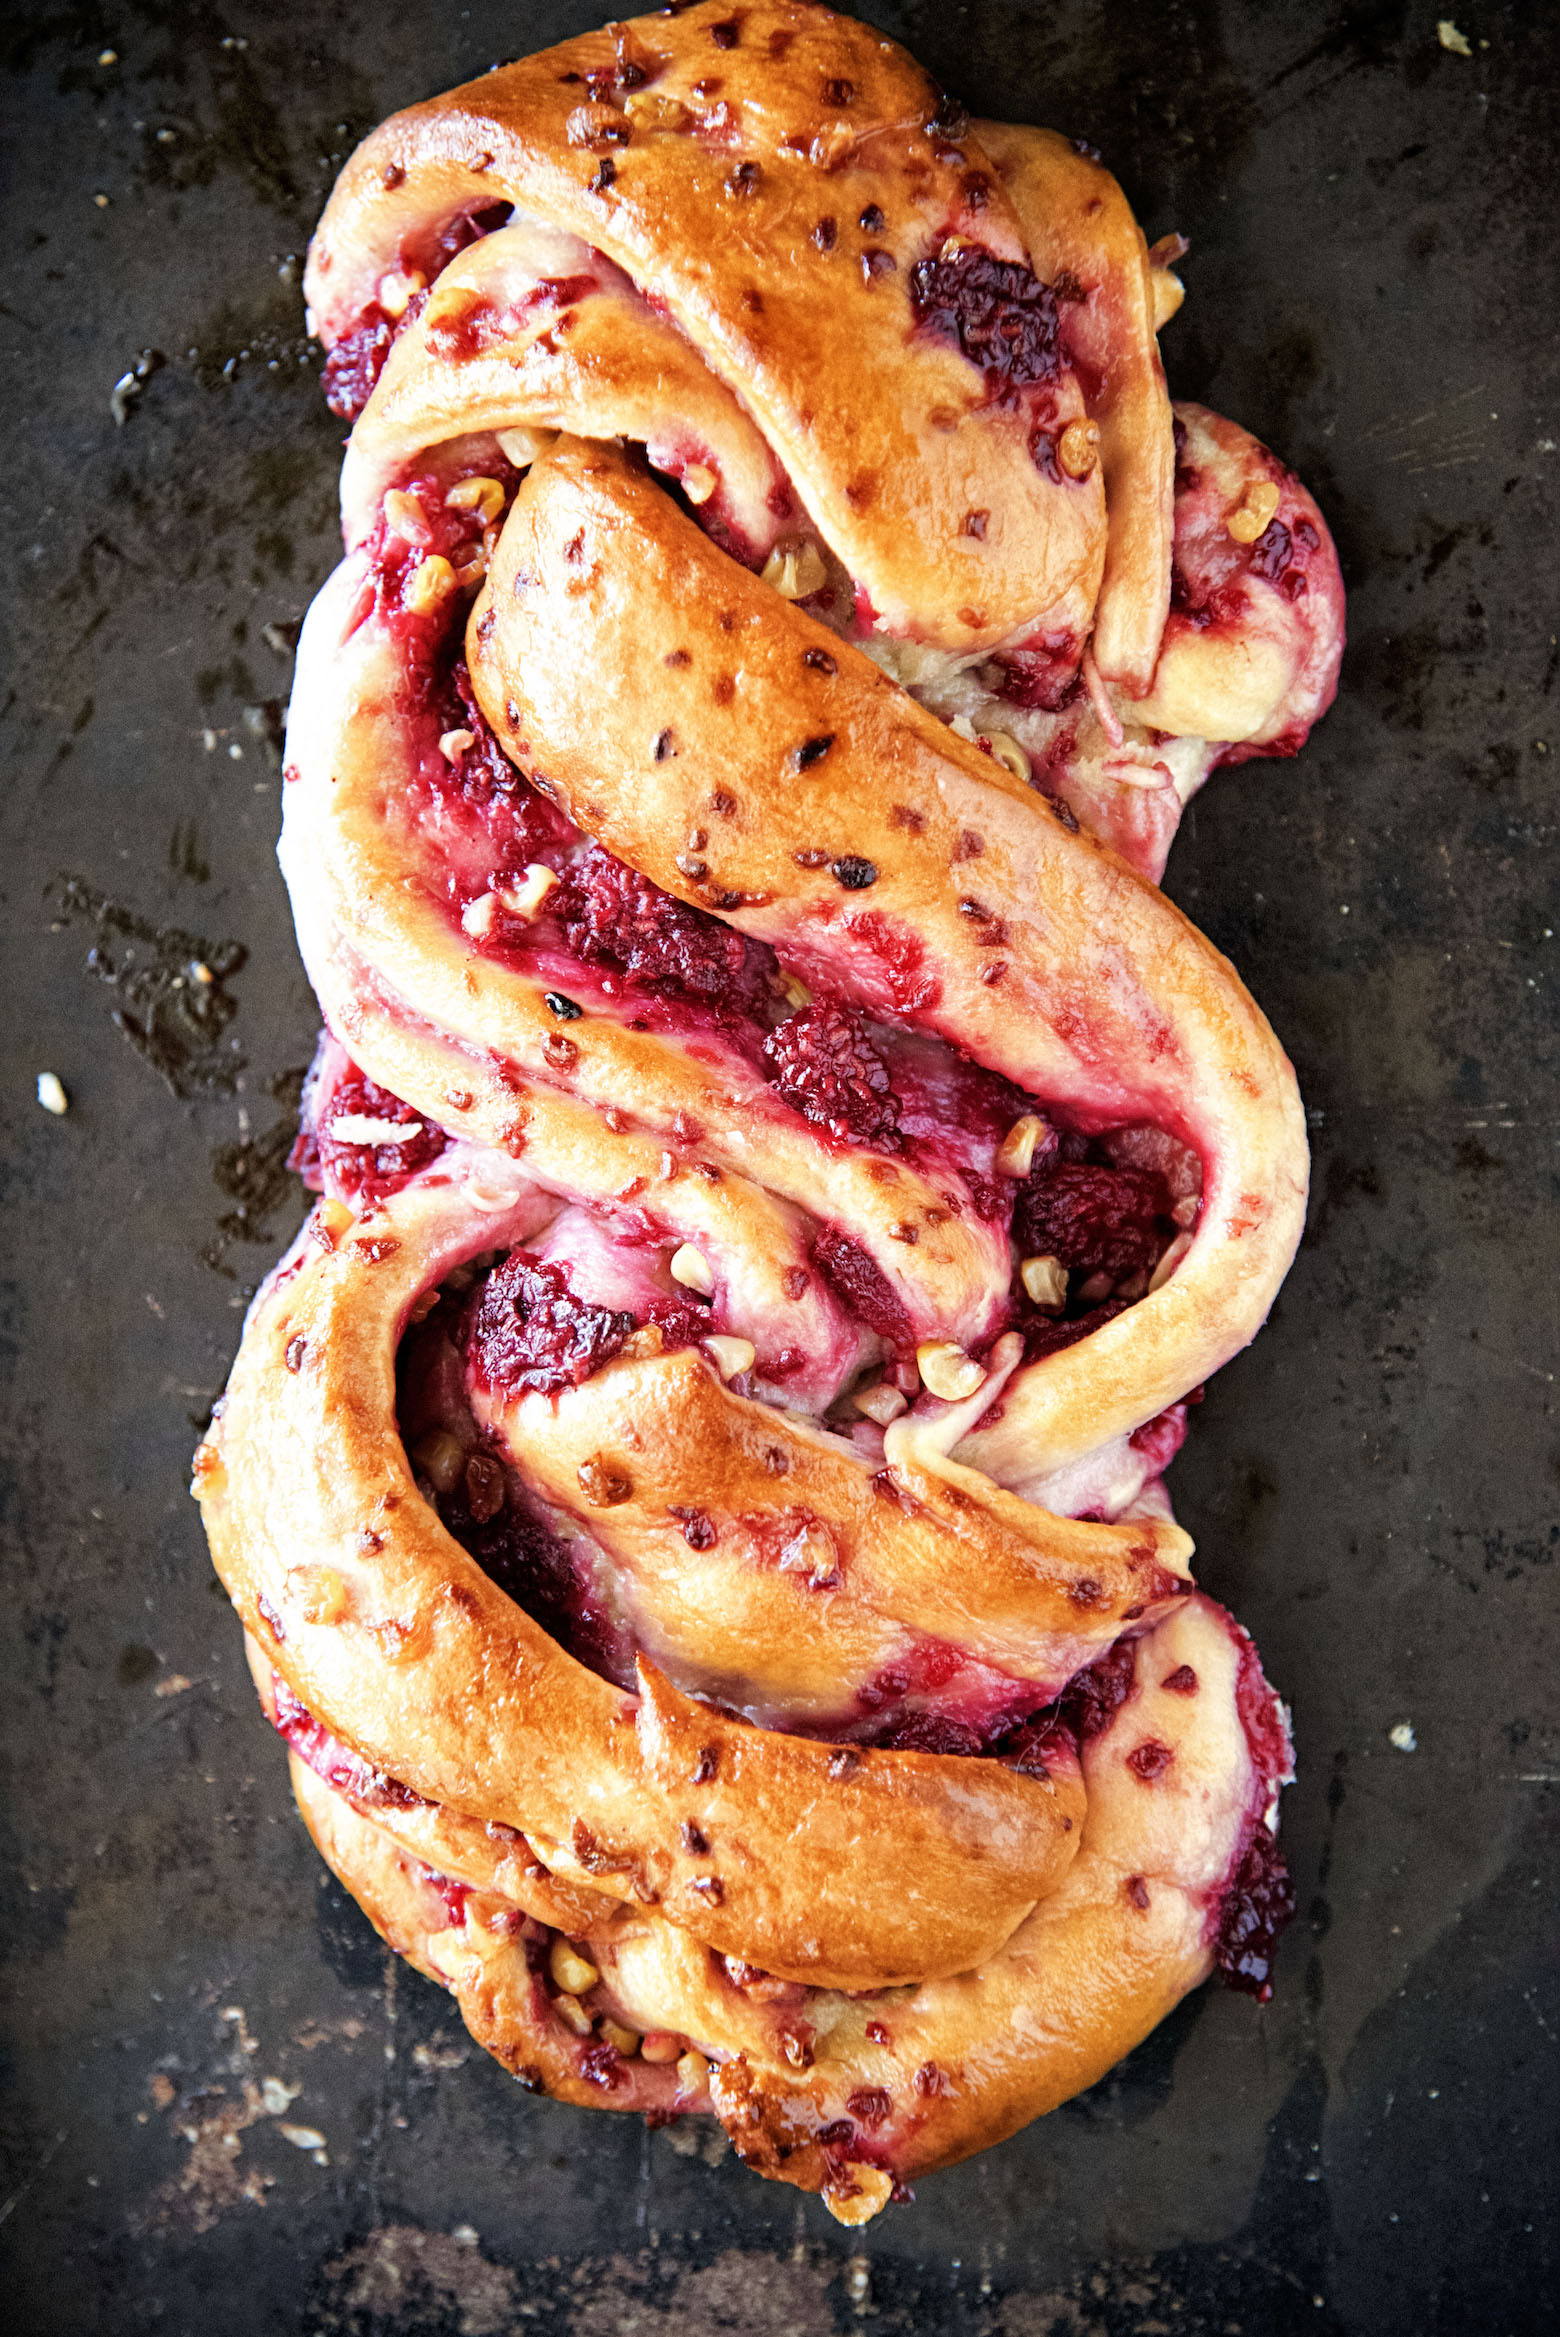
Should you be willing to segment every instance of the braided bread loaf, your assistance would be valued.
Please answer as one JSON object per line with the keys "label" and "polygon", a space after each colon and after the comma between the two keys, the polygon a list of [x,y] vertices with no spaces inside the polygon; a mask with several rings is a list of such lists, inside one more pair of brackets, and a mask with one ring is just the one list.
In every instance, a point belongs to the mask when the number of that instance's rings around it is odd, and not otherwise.
{"label": "braided bread loaf", "polygon": [[299,1156],[322,1199],[258,1299],[195,1476],[209,1536],[315,1841],[394,1947],[455,1992],[471,2031],[525,2083],[576,2103],[720,2117],[745,2160],[862,2222],[910,2177],[994,2141],[1096,2078],[1216,1965],[1260,1994],[1289,1891],[1273,1838],[1288,1732],[1247,1638],[1193,1583],[1161,1480],[1199,1385],[1261,1325],[1301,1229],[1307,1153],[1291,1069],[1233,971],[1154,887],[1183,802],[1216,764],[1294,751],[1335,688],[1343,596],[1324,522],[1293,475],[1230,423],[1167,402],[1155,333],[1181,292],[1100,164],[1050,133],[968,122],[892,42],[793,0],[712,1],[591,34],[389,121],[346,166],[312,248],[307,283],[335,410],[354,419],[342,481],[347,553],[306,622],[289,725],[282,859],[325,1024]]}

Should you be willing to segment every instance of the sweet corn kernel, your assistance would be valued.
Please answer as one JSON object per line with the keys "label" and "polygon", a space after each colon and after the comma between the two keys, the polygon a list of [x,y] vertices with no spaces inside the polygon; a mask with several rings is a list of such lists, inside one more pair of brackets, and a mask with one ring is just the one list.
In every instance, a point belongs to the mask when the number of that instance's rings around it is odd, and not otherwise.
{"label": "sweet corn kernel", "polygon": [[1025,749],[1010,734],[1003,732],[992,732],[985,735],[992,756],[1002,767],[1027,784],[1031,778],[1032,768],[1031,759]]}
{"label": "sweet corn kernel", "polygon": [[1058,443],[1058,461],[1065,474],[1074,479],[1084,479],[1093,471],[1098,460],[1100,433],[1098,425],[1092,421],[1075,420],[1064,429]]}
{"label": "sweet corn kernel", "polygon": [[463,1476],[466,1462],[465,1448],[453,1433],[445,1429],[434,1429],[425,1433],[412,1448],[412,1458],[419,1471],[426,1477],[440,1496],[447,1496],[453,1492]]}
{"label": "sweet corn kernel", "polygon": [[1245,544],[1256,542],[1271,524],[1279,506],[1280,494],[1278,486],[1269,480],[1249,485],[1241,506],[1230,515],[1226,523],[1228,533],[1233,540]]}
{"label": "sweet corn kernel", "polygon": [[1194,1238],[1190,1232],[1183,1231],[1174,1238],[1159,1261],[1148,1284],[1149,1293],[1157,1292],[1175,1273],[1191,1249]]}
{"label": "sweet corn kernel", "polygon": [[549,1970],[555,1985],[566,1994],[581,1996],[597,1985],[601,1976],[598,1969],[561,1936],[554,1939],[549,1953]]}
{"label": "sweet corn kernel", "polygon": [[885,1382],[880,1381],[855,1393],[851,1400],[859,1412],[879,1425],[885,1427],[907,1409],[907,1399],[901,1391]]}
{"label": "sweet corn kernel", "polygon": [[402,606],[414,615],[433,614],[455,588],[456,578],[451,562],[441,555],[433,554],[425,558],[413,571],[403,587]]}
{"label": "sweet corn kernel", "polygon": [[773,588],[785,599],[796,601],[820,590],[827,584],[827,570],[816,545],[809,541],[798,545],[776,548],[769,556],[761,573],[761,580]]}
{"label": "sweet corn kernel", "polygon": [[484,524],[495,522],[504,508],[504,489],[498,480],[484,474],[460,480],[444,498],[448,509],[477,512]]}

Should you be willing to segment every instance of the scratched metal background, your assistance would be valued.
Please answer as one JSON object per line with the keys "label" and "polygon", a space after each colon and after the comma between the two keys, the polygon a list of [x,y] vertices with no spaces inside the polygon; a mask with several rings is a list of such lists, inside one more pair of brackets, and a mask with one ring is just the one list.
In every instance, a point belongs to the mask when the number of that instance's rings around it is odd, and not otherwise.
{"label": "scratched metal background", "polygon": [[[290,1096],[315,1028],[272,855],[289,631],[330,565],[338,442],[303,333],[296,264],[338,160],[387,110],[596,20],[596,5],[14,3],[4,16],[7,689],[3,706],[5,1632],[3,2229],[7,2326],[24,2332],[437,2333],[957,2332],[966,2337],[1182,2332],[1420,2337],[1552,2327],[1557,2149],[1553,1017],[1557,386],[1553,109],[1560,17],[1547,8],[1456,0],[1468,57],[1439,45],[1431,5],[1198,0],[869,8],[974,107],[1045,120],[1102,146],[1149,228],[1190,233],[1189,307],[1166,337],[1172,384],[1240,418],[1297,465],[1330,514],[1353,596],[1342,700],[1300,761],[1220,776],[1186,822],[1170,887],[1242,968],[1300,1065],[1317,1155],[1311,1232],[1265,1337],[1217,1381],[1175,1477],[1206,1581],[1244,1616],[1295,1708],[1302,1773],[1284,1817],[1302,1901],[1270,2009],[1205,1991],[1095,2092],[854,2236],[682,2134],[533,2102],[466,2044],[445,1998],[393,1965],[315,1864],[184,1491],[187,1456],[227,1368],[244,1302],[302,1208],[284,1168]],[[42,1068],[71,1092],[64,1120],[32,1100]],[[119,403],[110,392],[146,349],[164,359]],[[176,984],[193,955],[220,971],[206,994]]]}

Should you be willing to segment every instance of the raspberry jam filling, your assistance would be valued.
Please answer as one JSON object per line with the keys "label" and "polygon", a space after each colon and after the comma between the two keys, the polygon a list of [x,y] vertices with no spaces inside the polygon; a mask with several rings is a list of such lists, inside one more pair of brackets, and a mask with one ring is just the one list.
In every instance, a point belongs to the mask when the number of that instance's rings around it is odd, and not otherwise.
{"label": "raspberry jam filling", "polygon": [[[1321,549],[1321,534],[1307,518],[1297,517],[1292,526],[1276,516],[1249,545],[1232,539],[1225,528],[1188,527],[1183,523],[1194,511],[1203,476],[1187,459],[1189,436],[1185,422],[1176,416],[1173,423],[1176,457],[1175,485],[1179,522],[1171,579],[1170,618],[1196,631],[1241,622],[1244,612],[1242,585],[1251,576],[1273,585],[1292,603],[1305,597],[1309,590],[1308,557]],[[1279,471],[1280,480],[1291,476]]]}
{"label": "raspberry jam filling", "polygon": [[[426,307],[429,287],[457,252],[508,223],[509,204],[490,205],[447,221],[424,241],[403,251],[401,260],[402,304],[393,316],[376,300],[367,303],[353,324],[338,337],[328,353],[323,368],[324,395],[330,411],[348,424],[354,423],[367,404],[396,338]],[[404,290],[409,276],[423,279],[409,294]]]}
{"label": "raspberry jam filling", "polygon": [[448,1140],[443,1130],[420,1117],[407,1103],[370,1079],[327,1034],[322,1036],[302,1097],[299,1133],[287,1162],[312,1191],[325,1191],[357,1208],[377,1205],[432,1165],[445,1151]]}
{"label": "raspberry jam filling", "polygon": [[1056,294],[1022,263],[1002,260],[973,243],[916,263],[910,271],[911,306],[920,330],[952,342],[984,376],[989,398],[1008,401],[1021,390],[1053,382],[1066,364],[1059,346],[1059,318]]}
{"label": "raspberry jam filling", "polygon": [[[465,500],[450,506],[451,483],[420,471],[369,541],[380,609],[406,642],[412,715],[425,741],[397,815],[464,948],[474,948],[542,986],[561,1027],[549,1040],[548,1062],[565,1075],[575,1059],[569,1024],[594,1013],[679,1041],[693,1057],[739,1078],[750,1095],[755,1077],[826,1146],[899,1154],[942,1189],[950,1211],[995,1226],[1013,1218],[1020,1258],[1055,1259],[1071,1295],[1047,1300],[1047,1314],[1076,1313],[1071,1285],[1087,1285],[1089,1306],[1113,1294],[1141,1296],[1202,1181],[1193,1156],[1153,1130],[1116,1131],[1105,1147],[1051,1126],[1023,1180],[999,1167],[998,1153],[1015,1121],[1043,1107],[941,1040],[822,991],[810,996],[769,949],[707,911],[677,899],[585,835],[504,752],[476,702],[459,648],[462,599],[454,594],[442,620],[406,616],[408,582],[421,558],[443,546],[457,566],[471,519]],[[848,919],[850,951],[893,1016],[911,1018],[929,1002],[921,942],[865,908]],[[842,1236],[825,1236],[819,1266],[860,1320],[897,1347],[908,1337],[904,1312],[865,1253]],[[1133,1134],[1150,1145],[1146,1158],[1113,1157],[1108,1145]],[[1029,1322],[1035,1309],[1015,1293],[1016,1318]],[[513,472],[495,482],[506,499],[513,491]]]}

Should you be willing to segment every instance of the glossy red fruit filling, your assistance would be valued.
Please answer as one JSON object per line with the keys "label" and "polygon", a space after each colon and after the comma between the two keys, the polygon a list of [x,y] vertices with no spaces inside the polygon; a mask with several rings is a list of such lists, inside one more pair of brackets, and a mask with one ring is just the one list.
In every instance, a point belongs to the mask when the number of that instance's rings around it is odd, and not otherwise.
{"label": "glossy red fruit filling", "polygon": [[1282,1850],[1265,1825],[1256,1826],[1222,1901],[1215,1944],[1216,1967],[1226,1984],[1268,2003],[1272,1997],[1271,1970],[1277,1939],[1295,1914],[1295,1895]]}
{"label": "glossy red fruit filling", "polygon": [[397,335],[426,305],[427,293],[415,294],[402,318],[391,319],[376,301],[367,305],[352,328],[337,341],[325,358],[322,377],[325,399],[330,412],[349,424],[355,422],[371,395]]}
{"label": "glossy red fruit filling", "polygon": [[868,1037],[863,1017],[849,1009],[820,1002],[807,1006],[771,1031],[763,1048],[768,1075],[783,1099],[804,1117],[840,1141],[897,1151],[900,1142],[897,1106],[886,1063]]}
{"label": "glossy red fruit filling", "polygon": [[[322,376],[326,402],[332,414],[352,424],[366,405],[396,337],[423,312],[428,296],[426,289],[412,295],[402,316],[392,319],[376,300],[368,303],[348,331],[339,336],[326,357]],[[511,207],[494,204],[448,222],[415,251],[404,254],[404,264],[417,269],[431,283],[458,251],[508,222]]]}
{"label": "glossy red fruit filling", "polygon": [[1026,709],[1058,713],[1082,696],[1084,687],[1080,670],[1082,644],[1073,634],[1063,633],[1024,643],[996,659],[1001,675],[999,694],[1006,701]]}
{"label": "glossy red fruit filling", "polygon": [[948,1716],[932,1712],[918,1712],[907,1715],[870,1739],[874,1748],[882,1750],[913,1751],[943,1755],[965,1756],[978,1755],[985,1749],[979,1729]]}
{"label": "glossy red fruit filling", "polygon": [[486,827],[505,863],[518,869],[546,854],[567,850],[579,841],[579,832],[568,817],[537,792],[503,752],[475,697],[465,659],[455,661],[438,710],[444,735],[463,729],[472,733],[472,743],[450,759],[442,754],[414,786],[443,803],[466,805]]}
{"label": "glossy red fruit filling", "polygon": [[994,1756],[1024,1773],[1045,1777],[1060,1758],[1075,1758],[1077,1750],[1109,1727],[1119,1709],[1136,1692],[1134,1642],[1123,1639],[1072,1680],[1059,1698],[1004,1733],[990,1748]]}
{"label": "glossy red fruit filling", "polygon": [[573,954],[619,971],[628,981],[659,993],[690,998],[732,1015],[758,1018],[769,997],[774,955],[710,915],[666,893],[595,843],[568,871],[551,904]]}
{"label": "glossy red fruit filling", "polygon": [[[306,1093],[302,1123],[289,1163],[314,1190],[329,1190],[350,1202],[376,1203],[399,1190],[445,1152],[448,1140],[442,1129],[426,1121],[416,1110],[355,1067],[332,1083],[326,1096],[317,1099],[312,1086]],[[407,1135],[367,1143],[334,1135],[336,1123],[355,1119],[405,1126]]]}
{"label": "glossy red fruit filling", "polygon": [[551,310],[560,318],[585,296],[600,289],[598,276],[586,273],[568,277],[540,279],[514,304],[497,308],[485,299],[469,298],[466,305],[430,324],[428,341],[431,353],[440,360],[463,363],[514,338],[540,311]]}
{"label": "glossy red fruit filling", "polygon": [[895,1350],[908,1350],[915,1342],[908,1314],[877,1264],[861,1246],[831,1227],[814,1237],[810,1253],[813,1263],[847,1309]]}
{"label": "glossy red fruit filling", "polygon": [[1087,1309],[1075,1317],[1056,1317],[1034,1313],[1021,1322],[1025,1343],[1024,1362],[1034,1362],[1061,1351],[1102,1327],[1125,1309],[1126,1301],[1110,1300],[1099,1306]]}
{"label": "glossy red fruit filling", "polygon": [[633,1651],[627,1636],[572,1551],[546,1525],[510,1505],[495,1519],[477,1524],[466,1511],[440,1503],[442,1521],[493,1582],[574,1659],[619,1686],[631,1689],[634,1683]]}
{"label": "glossy red fruit filling", "polygon": [[982,248],[968,244],[956,252],[916,262],[910,273],[911,303],[919,328],[954,342],[965,357],[985,374],[988,394],[1006,398],[1022,388],[1050,382],[1064,367],[1058,344],[1058,309],[1054,292],[1021,263],[1001,260]]}
{"label": "glossy red fruit filling", "polygon": [[552,1392],[580,1384],[619,1352],[637,1323],[633,1312],[591,1305],[573,1294],[565,1268],[515,1249],[488,1276],[466,1325],[465,1342],[468,1365],[482,1386],[507,1393]]}
{"label": "glossy red fruit filling", "polygon": [[1169,1196],[1162,1179],[1153,1171],[1072,1162],[1052,1157],[1041,1163],[1020,1192],[1015,1209],[1014,1234],[1023,1256],[1054,1256],[1069,1270],[1123,1277],[1152,1270],[1170,1237]]}

